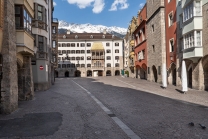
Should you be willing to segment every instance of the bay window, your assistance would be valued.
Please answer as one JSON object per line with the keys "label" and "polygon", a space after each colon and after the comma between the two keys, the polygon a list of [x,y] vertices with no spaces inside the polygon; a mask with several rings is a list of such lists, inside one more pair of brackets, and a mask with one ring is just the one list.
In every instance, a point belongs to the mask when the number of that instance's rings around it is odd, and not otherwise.
{"label": "bay window", "polygon": [[202,36],[202,31],[194,31],[192,32],[191,32],[185,35],[184,38],[184,42],[183,40],[184,44],[184,49],[190,48],[193,47],[197,47],[195,46],[200,47],[202,46],[202,40],[201,42]]}

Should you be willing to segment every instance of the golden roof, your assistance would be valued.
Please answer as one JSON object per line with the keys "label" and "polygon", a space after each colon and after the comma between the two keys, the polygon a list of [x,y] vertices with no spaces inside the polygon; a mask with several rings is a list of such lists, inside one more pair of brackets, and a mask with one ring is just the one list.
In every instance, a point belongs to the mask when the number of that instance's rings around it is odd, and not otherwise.
{"label": "golden roof", "polygon": [[102,42],[94,42],[91,48],[91,50],[104,50],[104,48],[102,44]]}

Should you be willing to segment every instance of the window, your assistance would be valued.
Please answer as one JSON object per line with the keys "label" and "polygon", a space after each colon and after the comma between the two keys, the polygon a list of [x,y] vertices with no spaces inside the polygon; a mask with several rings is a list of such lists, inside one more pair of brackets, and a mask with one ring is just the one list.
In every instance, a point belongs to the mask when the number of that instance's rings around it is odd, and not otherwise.
{"label": "window", "polygon": [[84,57],[82,55],[81,60],[84,60]]}
{"label": "window", "polygon": [[66,68],[66,64],[62,64],[62,68]]}
{"label": "window", "polygon": [[38,45],[39,51],[43,52],[44,50],[44,37],[42,36],[38,36]]}
{"label": "window", "polygon": [[70,43],[67,43],[67,47],[70,47]]}
{"label": "window", "polygon": [[58,54],[61,55],[62,55],[62,51],[60,50],[58,50]]}
{"label": "window", "polygon": [[71,43],[71,47],[75,47],[75,43]]}
{"label": "window", "polygon": [[54,39],[52,42],[53,48],[56,48],[56,41]]}
{"label": "window", "polygon": [[91,64],[87,64],[87,67],[91,67]]}
{"label": "window", "polygon": [[195,32],[197,33],[196,38],[197,42],[197,46],[202,46],[201,41],[201,32],[199,31]]}
{"label": "window", "polygon": [[111,60],[111,57],[109,56],[107,56],[107,60]]}
{"label": "window", "polygon": [[115,60],[119,60],[119,56],[115,56]]}
{"label": "window", "polygon": [[75,57],[72,57],[72,60],[75,60]]}
{"label": "window", "polygon": [[66,50],[62,50],[62,54],[66,54]]}
{"label": "window", "polygon": [[32,18],[28,11],[22,6],[20,5],[15,5],[15,23],[16,29],[23,29],[27,31],[28,33],[32,34]]}
{"label": "window", "polygon": [[58,64],[58,68],[61,68],[61,64]]}
{"label": "window", "polygon": [[76,54],[80,54],[80,50],[76,50]]}
{"label": "window", "polygon": [[71,53],[74,54],[75,54],[75,50],[71,50]]}
{"label": "window", "polygon": [[105,35],[103,35],[102,37],[104,40],[105,36]]}
{"label": "window", "polygon": [[52,33],[55,34],[56,32],[56,26],[52,26]]}
{"label": "window", "polygon": [[152,45],[152,51],[155,52],[155,47],[156,46]]}
{"label": "window", "polygon": [[38,20],[43,21],[43,6],[39,5],[38,6]]}
{"label": "window", "polygon": [[79,47],[79,43],[77,43],[77,47]]}
{"label": "window", "polygon": [[85,43],[81,43],[81,47],[85,47]]}
{"label": "window", "polygon": [[80,67],[80,64],[76,64],[76,67]]}
{"label": "window", "polygon": [[90,37],[92,40],[93,36],[93,35],[91,35]]}
{"label": "window", "polygon": [[115,67],[119,67],[119,63],[117,63],[116,62]]}
{"label": "window", "polygon": [[115,53],[119,53],[119,49],[117,49],[116,48]]}
{"label": "window", "polygon": [[152,32],[154,32],[154,25],[152,25]]}
{"label": "window", "polygon": [[75,35],[75,39],[78,39],[78,37],[79,36]]}
{"label": "window", "polygon": [[110,46],[110,43],[106,43],[106,46]]}
{"label": "window", "polygon": [[85,64],[81,64],[81,67],[85,67]]}
{"label": "window", "polygon": [[172,26],[173,22],[173,12],[171,12],[170,14],[169,12],[168,18],[169,22],[169,26]]}
{"label": "window", "polygon": [[66,47],[66,44],[64,43],[62,43],[62,47]]}
{"label": "window", "polygon": [[67,68],[70,68],[71,66],[71,64],[67,64]]}
{"label": "window", "polygon": [[58,47],[61,47],[61,45],[62,44],[58,43]]}
{"label": "window", "polygon": [[193,3],[190,3],[190,4],[186,6],[183,10],[183,15],[184,19],[183,20],[184,22],[188,20],[193,17]]}
{"label": "window", "polygon": [[81,53],[84,54],[85,52],[85,50],[81,50]]}
{"label": "window", "polygon": [[170,47],[170,52],[174,52],[174,40],[172,38],[169,42],[169,47],[170,45],[169,49]]}
{"label": "window", "polygon": [[119,43],[115,43],[115,46],[119,46]]}
{"label": "window", "polygon": [[189,33],[185,35],[184,34],[183,41],[184,45],[184,49],[185,49],[197,46],[202,46],[201,40],[202,36],[201,35],[201,31],[194,31]]}
{"label": "window", "polygon": [[91,47],[91,43],[87,43],[87,47]]}
{"label": "window", "polygon": [[201,16],[202,15],[201,2],[199,1],[195,1],[195,15],[197,16]]}
{"label": "window", "polygon": [[89,50],[87,50],[87,53],[91,53],[91,51]]}
{"label": "window", "polygon": [[109,49],[105,51],[107,52],[105,53],[111,53],[111,50]]}
{"label": "window", "polygon": [[111,67],[111,64],[109,63],[107,63],[107,67]]}
{"label": "window", "polygon": [[67,54],[70,54],[70,50],[67,50]]}
{"label": "window", "polygon": [[87,60],[91,60],[91,57],[89,56],[88,55]]}
{"label": "window", "polygon": [[76,57],[76,60],[80,60],[80,57]]}

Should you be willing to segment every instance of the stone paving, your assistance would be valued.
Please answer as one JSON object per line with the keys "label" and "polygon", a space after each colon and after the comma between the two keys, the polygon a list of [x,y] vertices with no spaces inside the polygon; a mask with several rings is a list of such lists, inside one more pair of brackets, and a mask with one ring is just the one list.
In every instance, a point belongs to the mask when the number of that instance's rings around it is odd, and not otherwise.
{"label": "stone paving", "polygon": [[[162,138],[166,139],[182,139],[186,138],[193,139],[204,139],[208,138],[208,134],[207,129],[203,129],[197,124],[201,123],[208,127],[208,109],[207,104],[208,92],[204,91],[189,90],[186,94],[180,94],[180,87],[169,85],[167,89],[162,89],[160,84],[132,78],[112,77],[99,77],[97,78],[57,78],[54,86],[47,91],[37,92],[35,94],[35,99],[31,101],[27,101],[19,102],[19,109],[10,115],[0,115],[0,138],[5,139],[20,139],[28,139],[32,138],[37,139],[60,139],[64,138],[73,139],[128,139],[129,137],[116,123],[112,118],[112,115],[119,119],[133,131],[137,135],[143,139],[158,139]],[[91,96],[95,97],[98,100],[108,109],[112,112],[111,116],[105,113],[103,109],[93,100]],[[194,122],[194,126],[189,125],[190,122]],[[84,87],[87,90],[83,90],[80,86]]]}

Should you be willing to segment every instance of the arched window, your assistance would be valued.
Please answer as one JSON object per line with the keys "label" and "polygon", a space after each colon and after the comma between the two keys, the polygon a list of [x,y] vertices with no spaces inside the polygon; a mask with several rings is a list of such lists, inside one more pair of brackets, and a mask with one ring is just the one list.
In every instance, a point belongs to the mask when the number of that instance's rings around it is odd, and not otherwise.
{"label": "arched window", "polygon": [[116,62],[115,67],[119,67],[119,63],[117,63]]}

